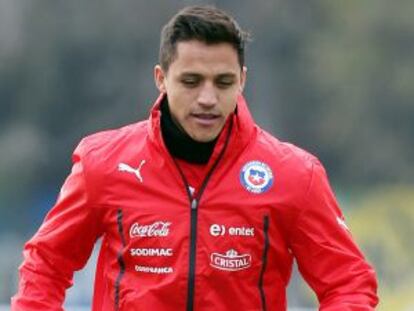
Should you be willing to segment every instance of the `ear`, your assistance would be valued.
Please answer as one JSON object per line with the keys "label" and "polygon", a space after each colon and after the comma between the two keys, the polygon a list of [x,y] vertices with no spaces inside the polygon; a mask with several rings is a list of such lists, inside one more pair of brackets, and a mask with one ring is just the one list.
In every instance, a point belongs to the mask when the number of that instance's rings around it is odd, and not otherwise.
{"label": "ear", "polygon": [[165,79],[166,75],[160,65],[156,65],[154,68],[154,79],[156,86],[158,89],[160,93],[166,93]]}
{"label": "ear", "polygon": [[247,77],[247,67],[245,66],[244,65],[241,71],[240,82],[240,93],[243,93]]}

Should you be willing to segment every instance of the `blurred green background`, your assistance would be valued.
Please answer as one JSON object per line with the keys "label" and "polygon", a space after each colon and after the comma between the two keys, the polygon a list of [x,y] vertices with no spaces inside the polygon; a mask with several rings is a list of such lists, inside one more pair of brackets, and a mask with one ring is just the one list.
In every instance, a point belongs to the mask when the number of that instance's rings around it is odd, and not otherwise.
{"label": "blurred green background", "polygon": [[[60,187],[71,166],[69,156],[81,137],[99,130],[117,127],[147,117],[150,106],[157,95],[152,76],[152,69],[157,60],[160,28],[179,8],[191,4],[214,4],[231,12],[243,27],[254,35],[247,51],[248,80],[245,94],[256,121],[280,139],[292,142],[317,155],[325,165],[354,236],[379,275],[381,304],[378,310],[391,311],[413,311],[414,307],[414,125],[414,1],[295,0],[251,1],[162,1],[114,0],[62,1],[0,0],[0,251],[0,303],[7,303],[16,288],[17,270],[24,241],[32,235],[55,200]],[[289,293],[291,307],[314,307],[314,296],[295,273]],[[75,303],[88,303],[92,278],[88,275],[71,290],[69,299]]]}

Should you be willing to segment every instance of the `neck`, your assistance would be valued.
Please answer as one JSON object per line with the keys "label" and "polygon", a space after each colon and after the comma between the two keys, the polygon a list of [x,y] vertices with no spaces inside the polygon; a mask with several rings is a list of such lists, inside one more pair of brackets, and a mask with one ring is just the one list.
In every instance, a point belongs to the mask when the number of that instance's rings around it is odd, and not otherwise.
{"label": "neck", "polygon": [[210,157],[213,152],[217,139],[210,142],[198,142],[194,140],[183,130],[178,127],[173,120],[169,109],[167,100],[165,99],[161,105],[161,130],[164,141],[168,150],[173,157],[184,160],[191,163],[200,164],[206,164],[210,158]]}

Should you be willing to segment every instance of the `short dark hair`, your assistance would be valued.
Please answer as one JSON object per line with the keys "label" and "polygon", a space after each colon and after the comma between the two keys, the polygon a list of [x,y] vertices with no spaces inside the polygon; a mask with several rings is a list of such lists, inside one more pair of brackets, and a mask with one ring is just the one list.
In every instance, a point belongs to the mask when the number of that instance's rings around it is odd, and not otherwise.
{"label": "short dark hair", "polygon": [[185,41],[196,40],[209,44],[228,43],[232,45],[237,52],[240,66],[244,67],[244,59],[245,45],[249,38],[249,34],[241,29],[233,17],[224,11],[212,6],[189,6],[181,10],[174,16],[170,20],[162,29],[159,56],[159,62],[163,70],[166,72],[176,56],[177,48],[177,43]]}

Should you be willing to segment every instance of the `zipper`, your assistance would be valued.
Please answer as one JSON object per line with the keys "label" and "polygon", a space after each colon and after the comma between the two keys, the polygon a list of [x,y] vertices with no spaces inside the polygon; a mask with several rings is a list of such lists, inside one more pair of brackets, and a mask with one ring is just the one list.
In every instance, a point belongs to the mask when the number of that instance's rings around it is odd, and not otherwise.
{"label": "zipper", "polygon": [[187,304],[186,311],[193,311],[194,307],[195,276],[196,260],[197,227],[198,213],[199,204],[202,195],[210,179],[218,164],[223,157],[228,145],[233,124],[232,121],[229,127],[224,145],[218,157],[208,172],[202,183],[202,184],[195,198],[191,193],[189,184],[183,172],[177,162],[173,159],[174,163],[178,170],[185,186],[190,205],[190,235],[189,258],[188,283],[187,286]]}
{"label": "zipper", "polygon": [[267,264],[267,256],[269,245],[269,237],[268,233],[269,225],[269,216],[265,215],[263,221],[264,243],[262,258],[262,265],[260,273],[258,285],[259,289],[262,307],[262,311],[266,311],[266,299],[264,290],[263,285],[263,279]]}
{"label": "zipper", "polygon": [[117,211],[117,218],[118,232],[120,236],[122,245],[119,251],[118,250],[117,260],[120,267],[120,270],[115,282],[115,289],[114,287],[115,293],[115,303],[114,301],[115,306],[115,310],[119,310],[120,304],[120,285],[121,279],[122,279],[125,272],[125,263],[122,255],[123,251],[124,246],[125,248],[126,242],[123,233],[123,225],[122,220],[123,216],[122,209],[119,208]]}
{"label": "zipper", "polygon": [[187,311],[193,310],[194,300],[194,286],[195,280],[196,248],[196,241],[197,229],[198,199],[192,199],[191,204],[191,209],[190,238],[190,247],[189,272],[188,280],[187,295]]}

